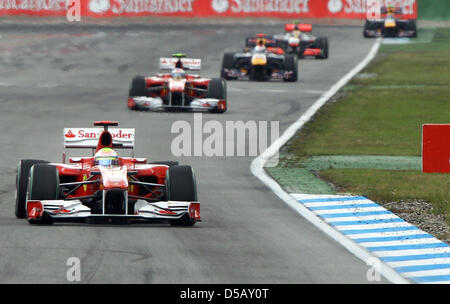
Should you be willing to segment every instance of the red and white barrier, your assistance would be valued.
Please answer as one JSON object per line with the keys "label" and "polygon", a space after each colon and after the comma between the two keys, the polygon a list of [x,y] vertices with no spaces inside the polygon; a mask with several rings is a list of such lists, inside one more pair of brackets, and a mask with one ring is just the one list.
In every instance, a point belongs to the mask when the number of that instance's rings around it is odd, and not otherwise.
{"label": "red and white barrier", "polygon": [[[0,0],[0,15],[18,15],[55,16],[65,16],[69,7],[73,6],[74,1],[79,1],[81,17],[150,16],[210,17],[261,17],[284,18],[337,18],[366,19],[368,7],[375,0]],[[417,0],[380,0],[382,7],[391,4],[402,8],[405,18],[417,18]]]}

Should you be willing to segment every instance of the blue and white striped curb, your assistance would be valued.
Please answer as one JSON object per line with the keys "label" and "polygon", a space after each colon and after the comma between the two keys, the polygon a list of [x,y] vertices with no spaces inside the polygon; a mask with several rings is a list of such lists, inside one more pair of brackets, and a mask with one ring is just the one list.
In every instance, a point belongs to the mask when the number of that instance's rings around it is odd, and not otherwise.
{"label": "blue and white striped curb", "polygon": [[305,194],[291,194],[294,198],[337,231],[371,253],[406,278],[415,283],[450,283],[450,246],[431,235],[410,224],[386,209],[362,196],[309,195]]}

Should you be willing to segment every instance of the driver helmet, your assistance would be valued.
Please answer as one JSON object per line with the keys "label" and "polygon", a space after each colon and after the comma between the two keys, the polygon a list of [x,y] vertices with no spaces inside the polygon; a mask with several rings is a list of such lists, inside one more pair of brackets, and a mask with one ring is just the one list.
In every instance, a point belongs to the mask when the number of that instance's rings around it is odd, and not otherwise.
{"label": "driver helmet", "polygon": [[254,52],[256,54],[264,54],[266,52],[266,48],[263,46],[261,46],[257,45],[256,47],[255,45]]}
{"label": "driver helmet", "polygon": [[390,14],[395,14],[396,10],[395,6],[391,4],[389,5],[388,5],[387,9],[387,13]]}
{"label": "driver helmet", "polygon": [[179,80],[184,79],[185,75],[185,71],[183,69],[179,68],[174,68],[176,69],[173,69],[171,73],[171,77],[175,80]]}
{"label": "driver helmet", "polygon": [[95,165],[103,166],[107,166],[118,165],[118,156],[116,152],[113,149],[109,148],[103,148],[99,150],[95,153],[94,159],[95,161]]}

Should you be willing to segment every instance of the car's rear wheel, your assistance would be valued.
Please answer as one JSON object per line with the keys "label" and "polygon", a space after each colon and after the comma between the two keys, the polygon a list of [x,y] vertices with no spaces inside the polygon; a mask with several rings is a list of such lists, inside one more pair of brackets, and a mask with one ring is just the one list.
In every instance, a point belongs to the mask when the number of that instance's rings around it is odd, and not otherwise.
{"label": "car's rear wheel", "polygon": [[[39,163],[32,166],[30,170],[29,176],[28,189],[28,200],[55,200],[59,199],[60,194],[59,181],[59,174],[57,169],[54,165]],[[28,219],[30,223],[49,223],[52,221],[48,218],[43,218],[38,221],[32,219]]]}
{"label": "car's rear wheel", "polygon": [[[182,201],[193,202],[197,201],[197,193],[195,176],[193,171],[190,166],[172,166],[167,170],[166,181],[166,185],[167,199],[170,201]],[[193,226],[196,222],[187,215],[182,218],[178,220],[171,223],[172,225],[187,226]]]}
{"label": "car's rear wheel", "polygon": [[20,160],[18,164],[16,179],[15,210],[15,214],[17,218],[26,218],[26,196],[28,187],[28,183],[29,173],[32,166],[39,163],[49,163],[43,160],[25,159],[26,160]]}

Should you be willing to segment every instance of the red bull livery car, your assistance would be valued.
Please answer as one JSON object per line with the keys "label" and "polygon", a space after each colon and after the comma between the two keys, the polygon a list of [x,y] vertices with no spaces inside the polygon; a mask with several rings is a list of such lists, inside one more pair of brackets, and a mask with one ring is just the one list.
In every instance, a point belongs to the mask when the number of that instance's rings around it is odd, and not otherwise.
{"label": "red bull livery car", "polygon": [[416,20],[412,19],[406,20],[401,18],[402,13],[402,9],[396,7],[391,6],[387,7],[381,7],[380,12],[380,18],[376,19],[366,20],[363,32],[363,36],[367,38],[380,37],[400,37],[413,38],[417,37]]}
{"label": "red bull livery car", "polygon": [[108,121],[94,122],[95,128],[64,128],[64,148],[73,148],[92,149],[94,155],[86,157],[70,157],[66,164],[64,151],[62,164],[42,160],[28,159],[19,161],[16,182],[16,191],[15,214],[17,218],[27,218],[31,224],[50,223],[58,221],[108,222],[131,222],[136,221],[159,222],[168,222],[175,225],[191,226],[200,220],[200,205],[197,198],[195,177],[191,166],[182,166],[175,162],[148,162],[146,158],[119,157],[115,149],[129,149],[133,152],[135,129],[112,128],[119,123]]}
{"label": "red bull livery car", "polygon": [[227,110],[226,83],[224,79],[218,78],[208,79],[196,74],[189,74],[185,72],[188,70],[200,70],[201,64],[201,59],[184,58],[184,55],[177,54],[172,58],[160,58],[160,70],[170,70],[170,73],[160,73],[154,76],[136,76],[133,80],[129,92],[128,103],[128,107],[133,110],[177,110],[206,111],[219,113],[223,113]]}

